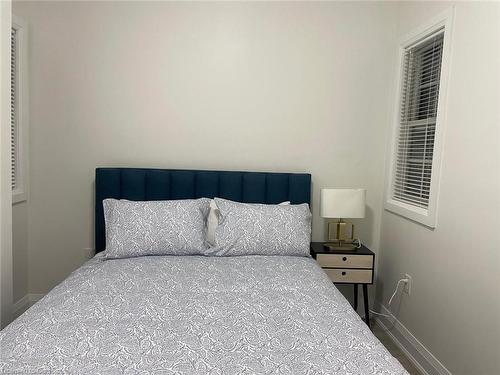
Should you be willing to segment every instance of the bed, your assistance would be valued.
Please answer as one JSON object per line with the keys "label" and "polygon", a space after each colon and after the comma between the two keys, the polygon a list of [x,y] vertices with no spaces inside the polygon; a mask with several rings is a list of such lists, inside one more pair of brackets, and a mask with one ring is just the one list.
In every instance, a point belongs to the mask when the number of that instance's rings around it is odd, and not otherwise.
{"label": "bed", "polygon": [[188,256],[151,256],[105,260],[101,252],[105,247],[103,199],[112,197],[139,200],[177,199],[220,196],[237,201],[260,203],[276,203],[288,200],[294,203],[310,203],[310,175],[277,173],[116,169],[103,168],[96,171],[96,207],[95,230],[97,255],[82,266],[0,333],[1,358],[0,373],[13,374],[307,374],[407,374],[401,366],[375,337],[312,258],[293,256],[248,256],[226,257]]}

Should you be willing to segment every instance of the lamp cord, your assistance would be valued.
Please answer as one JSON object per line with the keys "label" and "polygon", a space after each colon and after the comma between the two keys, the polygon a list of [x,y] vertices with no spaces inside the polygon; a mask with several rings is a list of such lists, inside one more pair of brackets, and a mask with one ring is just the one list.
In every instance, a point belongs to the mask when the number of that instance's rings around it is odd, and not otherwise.
{"label": "lamp cord", "polygon": [[[390,310],[392,302],[397,293],[399,289],[399,285],[402,283],[408,282],[408,279],[404,278],[398,281],[395,289],[394,292],[389,300],[388,305],[389,312]],[[373,314],[385,317],[386,318],[390,319],[394,316],[389,315],[374,311],[370,309],[369,311]],[[391,329],[394,327],[394,323],[396,322],[393,322]],[[395,317],[394,317],[395,319],[397,318]]]}

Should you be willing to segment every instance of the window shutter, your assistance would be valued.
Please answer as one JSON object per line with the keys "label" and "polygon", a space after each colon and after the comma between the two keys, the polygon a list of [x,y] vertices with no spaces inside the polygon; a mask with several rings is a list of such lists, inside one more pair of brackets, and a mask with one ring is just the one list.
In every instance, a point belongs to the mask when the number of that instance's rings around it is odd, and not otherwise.
{"label": "window shutter", "polygon": [[392,199],[420,208],[427,209],[429,205],[432,166],[441,69],[444,35],[444,30],[441,29],[426,38],[404,50],[400,104],[399,127],[395,151],[395,161],[392,185]]}
{"label": "window shutter", "polygon": [[12,190],[15,190],[17,186],[17,166],[18,162],[17,157],[18,153],[17,150],[18,144],[17,137],[18,133],[17,114],[17,65],[17,37],[16,30],[12,27],[11,34],[11,121],[11,186]]}

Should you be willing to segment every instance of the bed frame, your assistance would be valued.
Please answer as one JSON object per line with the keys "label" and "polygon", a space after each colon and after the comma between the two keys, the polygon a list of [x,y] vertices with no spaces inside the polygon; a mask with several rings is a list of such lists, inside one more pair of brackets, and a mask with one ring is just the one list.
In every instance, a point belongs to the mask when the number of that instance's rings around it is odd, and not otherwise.
{"label": "bed frame", "polygon": [[159,169],[117,168],[96,168],[95,185],[95,248],[97,253],[105,250],[105,226],[102,201],[107,198],[124,199],[139,201],[146,200],[164,200],[206,198],[220,197],[240,202],[274,204],[289,200],[292,204],[310,203],[311,193],[311,175],[299,173],[279,173],[193,170]]}

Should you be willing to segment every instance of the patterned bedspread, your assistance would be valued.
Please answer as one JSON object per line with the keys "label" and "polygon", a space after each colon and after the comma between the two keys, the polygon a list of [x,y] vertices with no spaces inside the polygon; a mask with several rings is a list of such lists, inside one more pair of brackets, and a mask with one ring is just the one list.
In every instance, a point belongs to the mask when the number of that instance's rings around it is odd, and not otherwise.
{"label": "patterned bedspread", "polygon": [[0,333],[0,374],[263,374],[407,374],[402,367],[373,335],[316,263],[311,258],[277,256],[208,257],[194,256],[166,256],[103,260],[97,256],[75,271],[63,282]]}

